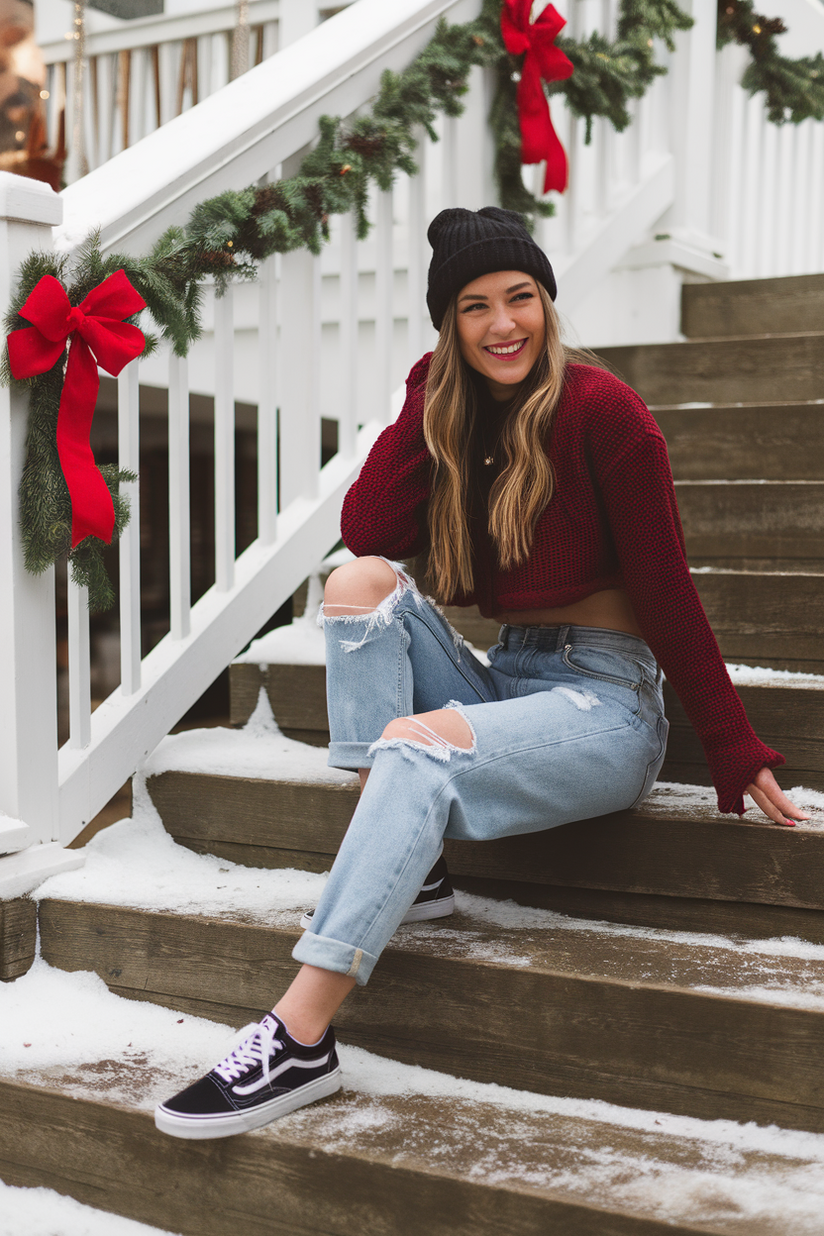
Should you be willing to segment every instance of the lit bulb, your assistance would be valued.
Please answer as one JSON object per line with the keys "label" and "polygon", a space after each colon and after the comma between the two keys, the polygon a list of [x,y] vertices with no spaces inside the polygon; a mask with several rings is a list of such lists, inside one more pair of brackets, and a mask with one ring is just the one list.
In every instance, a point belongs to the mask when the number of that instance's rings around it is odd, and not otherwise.
{"label": "lit bulb", "polygon": [[40,98],[44,100],[48,99],[50,96],[50,92],[47,90],[40,90]]}
{"label": "lit bulb", "polygon": [[25,131],[17,131],[15,134],[15,141],[22,142],[25,138]]}
{"label": "lit bulb", "polygon": [[761,28],[758,24],[753,27],[753,31],[757,34],[761,34]]}

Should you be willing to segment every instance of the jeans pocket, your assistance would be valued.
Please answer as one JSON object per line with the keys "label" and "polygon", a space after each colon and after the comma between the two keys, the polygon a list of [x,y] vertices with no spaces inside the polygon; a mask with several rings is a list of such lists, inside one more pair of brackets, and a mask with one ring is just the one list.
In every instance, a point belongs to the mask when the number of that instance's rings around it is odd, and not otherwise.
{"label": "jeans pocket", "polygon": [[566,644],[563,651],[563,663],[572,671],[583,676],[620,686],[639,692],[644,681],[644,670],[640,663],[624,654],[605,649],[591,648],[584,645],[576,645]]}
{"label": "jeans pocket", "polygon": [[638,806],[650,793],[661,769],[665,758],[667,739],[670,727],[668,721],[664,715],[660,715],[657,720],[656,731],[658,739],[658,751],[655,757],[648,764],[641,792],[631,806]]}

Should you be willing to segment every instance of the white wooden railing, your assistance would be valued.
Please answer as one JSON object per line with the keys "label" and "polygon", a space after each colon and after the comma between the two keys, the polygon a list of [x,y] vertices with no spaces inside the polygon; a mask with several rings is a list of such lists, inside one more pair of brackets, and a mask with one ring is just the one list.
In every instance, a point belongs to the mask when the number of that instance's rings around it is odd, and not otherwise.
{"label": "white wooden railing", "polygon": [[[136,468],[139,445],[138,403],[141,386],[168,391],[170,632],[142,658],[138,494],[132,493],[133,519],[120,545],[120,686],[95,709],[91,708],[88,618],[83,591],[71,586],[69,600],[70,740],[57,751],[54,571],[35,579],[23,571],[16,505],[25,438],[26,401],[17,390],[0,394],[0,694],[5,739],[0,746],[0,851],[0,896],[14,896],[75,857],[63,850],[337,540],[340,503],[372,440],[389,416],[401,377],[433,338],[425,312],[426,224],[445,205],[480,206],[494,200],[491,141],[486,121],[492,84],[476,69],[463,118],[441,122],[441,142],[421,147],[421,174],[373,197],[369,207],[375,226],[368,241],[356,243],[351,218],[333,218],[332,240],[320,259],[300,251],[266,261],[259,280],[207,305],[207,338],[185,361],[164,354],[130,366],[118,380],[120,465]],[[373,98],[383,68],[403,69],[430,38],[440,17],[463,22],[477,15],[480,0],[361,0],[105,163],[57,196],[45,187],[7,176],[0,181],[0,288],[7,303],[18,264],[33,247],[69,252],[96,226],[107,251],[144,252],[171,222],[182,223],[196,203],[229,188],[293,173],[315,136],[320,113],[350,115]],[[634,126],[622,136],[597,123],[591,147],[583,146],[583,128],[555,99],[552,113],[571,158],[571,190],[539,234],[560,274],[559,308],[572,314],[600,299],[618,267],[631,273],[658,263],[678,287],[684,267],[706,277],[726,273],[719,251],[714,134],[715,0],[694,0],[695,30],[681,36],[669,73],[636,108]],[[214,397],[215,585],[193,604],[190,593],[189,395],[205,391]],[[235,554],[234,419],[238,399],[257,407],[258,536],[240,556]],[[617,0],[578,0],[573,31],[611,28]],[[338,454],[320,468],[321,416],[338,422]]]}

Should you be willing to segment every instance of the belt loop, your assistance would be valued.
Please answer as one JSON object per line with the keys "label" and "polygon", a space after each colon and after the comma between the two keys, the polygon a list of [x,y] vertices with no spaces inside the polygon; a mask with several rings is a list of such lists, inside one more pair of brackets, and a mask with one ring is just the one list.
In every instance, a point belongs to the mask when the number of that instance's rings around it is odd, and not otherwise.
{"label": "belt loop", "polygon": [[558,627],[558,639],[557,650],[561,650],[566,646],[568,633],[570,629],[569,625]]}
{"label": "belt loop", "polygon": [[500,629],[499,636],[499,642],[503,649],[507,649],[508,645],[508,637],[510,629],[510,624],[503,624]]}

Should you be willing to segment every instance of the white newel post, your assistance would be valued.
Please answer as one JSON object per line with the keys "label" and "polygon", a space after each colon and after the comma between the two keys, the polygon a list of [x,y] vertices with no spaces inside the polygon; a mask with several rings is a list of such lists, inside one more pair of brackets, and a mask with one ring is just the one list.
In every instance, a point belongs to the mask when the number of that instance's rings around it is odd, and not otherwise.
{"label": "white newel post", "polygon": [[[0,858],[0,898],[14,897],[30,890],[49,873],[82,863],[82,856],[62,850],[56,842],[59,833],[58,808],[55,608],[53,568],[39,577],[25,571],[18,511],[18,491],[24,463],[28,404],[27,393],[0,387],[0,661],[0,708],[2,712],[2,740],[0,744],[0,815],[22,822],[26,829],[16,829],[17,843],[3,844],[3,830],[0,826],[0,851],[19,850]],[[51,250],[51,226],[62,222],[62,200],[46,184],[0,172],[0,300],[4,313],[9,305],[21,262],[32,250]]]}

